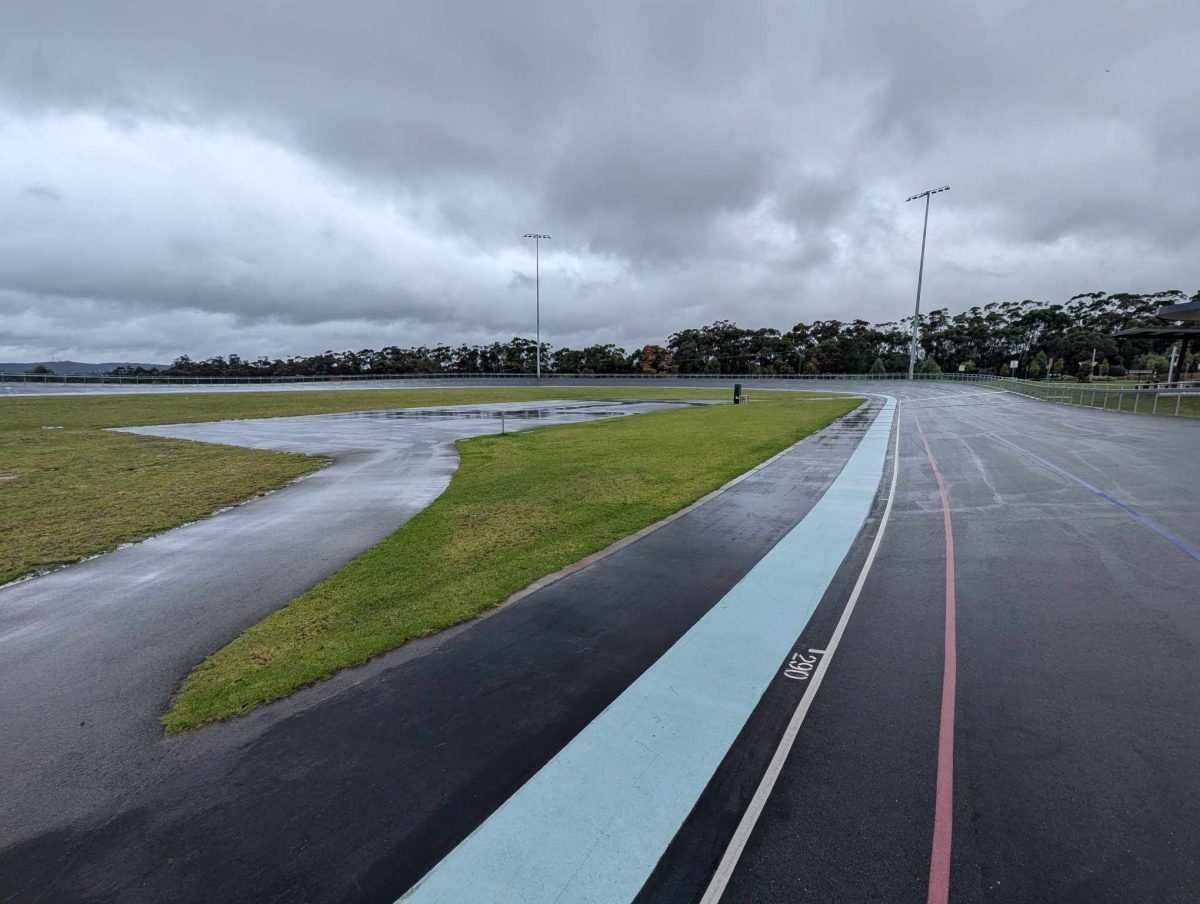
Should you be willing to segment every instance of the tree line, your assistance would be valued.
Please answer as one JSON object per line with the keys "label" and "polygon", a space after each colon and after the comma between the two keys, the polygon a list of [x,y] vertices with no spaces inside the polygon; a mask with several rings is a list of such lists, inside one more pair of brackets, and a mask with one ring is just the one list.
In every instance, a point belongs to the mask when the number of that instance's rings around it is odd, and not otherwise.
{"label": "tree line", "polygon": [[[1064,304],[1030,301],[989,303],[953,315],[945,308],[922,315],[918,330],[922,371],[959,371],[1007,375],[1029,377],[1104,375],[1119,377],[1131,370],[1163,374],[1170,342],[1122,339],[1112,334],[1129,327],[1162,324],[1154,315],[1158,306],[1190,300],[1185,293],[1173,290],[1146,294],[1093,292],[1074,296]],[[630,352],[611,343],[577,349],[542,346],[542,371],[551,374],[685,374],[748,375],[891,372],[907,370],[911,317],[897,321],[872,324],[865,320],[822,320],[794,325],[789,331],[745,328],[726,320],[673,333],[663,345],[651,344]],[[531,373],[536,369],[537,345],[529,338],[515,337],[509,341],[481,345],[393,346],[295,357],[251,360],[235,355],[197,360],[181,355],[167,370],[122,369],[114,373],[189,376],[254,376]],[[1188,355],[1192,366],[1199,355]]]}

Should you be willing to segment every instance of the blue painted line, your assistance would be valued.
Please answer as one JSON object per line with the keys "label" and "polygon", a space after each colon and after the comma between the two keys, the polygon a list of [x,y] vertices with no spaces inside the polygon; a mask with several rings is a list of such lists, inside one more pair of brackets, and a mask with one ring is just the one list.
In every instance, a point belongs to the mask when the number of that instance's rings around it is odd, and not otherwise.
{"label": "blue painted line", "polygon": [[1084,487],[1105,501],[1136,519],[1144,525],[1172,543],[1181,550],[1200,562],[1200,551],[1160,524],[1113,497],[1102,489],[1012,442],[1002,437],[996,437],[1005,444],[1027,456],[1050,470]]}
{"label": "blue painted line", "polygon": [[486,902],[545,904],[572,902],[629,902],[635,897],[702,792],[807,623],[868,516],[882,477],[896,404],[889,398],[836,479],[804,518],[764,558],[650,668],[401,899],[408,904]]}

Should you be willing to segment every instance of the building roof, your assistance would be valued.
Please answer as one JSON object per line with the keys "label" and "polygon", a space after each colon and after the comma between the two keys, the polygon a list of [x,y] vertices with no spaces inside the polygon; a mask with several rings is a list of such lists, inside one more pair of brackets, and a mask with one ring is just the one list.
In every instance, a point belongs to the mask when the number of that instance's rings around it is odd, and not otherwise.
{"label": "building roof", "polygon": [[1194,327],[1189,326],[1173,327],[1142,326],[1130,328],[1113,333],[1114,337],[1141,339],[1166,339],[1170,340],[1185,339],[1200,339],[1200,326]]}
{"label": "building roof", "polygon": [[1200,299],[1188,302],[1160,307],[1156,312],[1156,317],[1167,320],[1185,320],[1190,321],[1195,320],[1200,321]]}

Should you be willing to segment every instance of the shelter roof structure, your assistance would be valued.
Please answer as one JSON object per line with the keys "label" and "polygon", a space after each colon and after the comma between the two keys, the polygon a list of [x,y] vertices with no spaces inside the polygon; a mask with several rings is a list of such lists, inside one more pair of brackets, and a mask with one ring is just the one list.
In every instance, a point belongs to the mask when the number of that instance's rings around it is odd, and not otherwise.
{"label": "shelter roof structure", "polygon": [[1133,327],[1113,333],[1114,337],[1135,339],[1160,340],[1200,339],[1200,326],[1190,326],[1174,327],[1173,326],[1145,326]]}
{"label": "shelter roof structure", "polygon": [[1195,299],[1188,302],[1160,307],[1156,312],[1156,317],[1166,320],[1200,321],[1200,300]]}

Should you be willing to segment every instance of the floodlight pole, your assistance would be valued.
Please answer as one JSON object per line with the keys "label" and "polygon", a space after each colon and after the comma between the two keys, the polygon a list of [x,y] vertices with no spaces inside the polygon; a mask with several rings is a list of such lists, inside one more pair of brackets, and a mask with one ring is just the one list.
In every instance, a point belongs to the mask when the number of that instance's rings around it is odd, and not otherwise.
{"label": "floodlight pole", "polygon": [[914,379],[921,292],[923,277],[923,265],[925,250],[930,201],[931,194],[949,190],[949,185],[929,190],[907,198],[905,203],[924,197],[926,201],[921,247],[915,310],[912,327],[910,345],[910,358],[908,372],[908,377],[910,381]]}
{"label": "floodlight pole", "polygon": [[540,240],[550,240],[550,235],[526,233],[524,238],[535,238],[535,285],[536,337],[537,349],[536,372],[537,380],[540,384],[541,369],[540,316]]}

